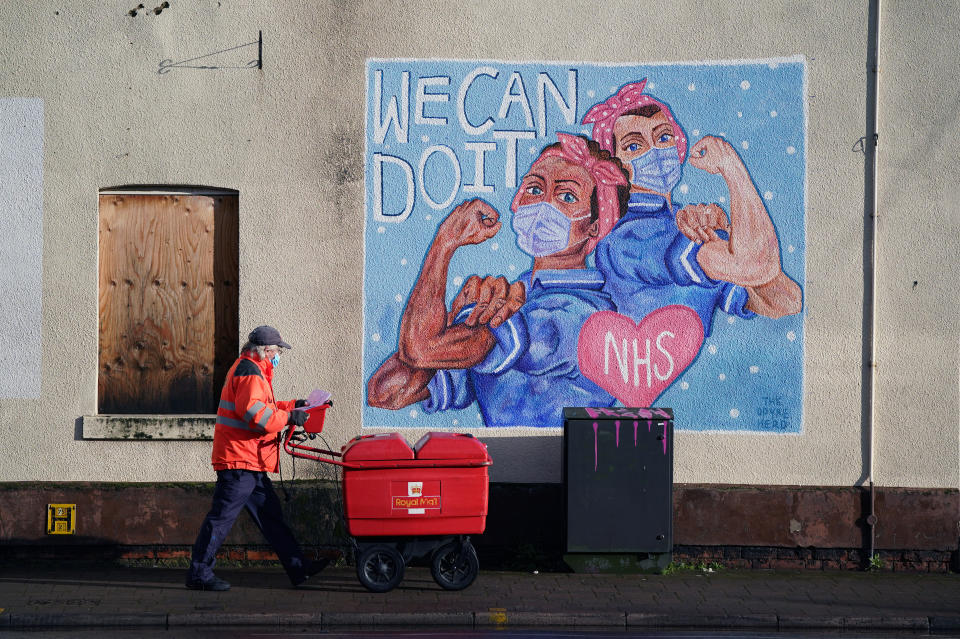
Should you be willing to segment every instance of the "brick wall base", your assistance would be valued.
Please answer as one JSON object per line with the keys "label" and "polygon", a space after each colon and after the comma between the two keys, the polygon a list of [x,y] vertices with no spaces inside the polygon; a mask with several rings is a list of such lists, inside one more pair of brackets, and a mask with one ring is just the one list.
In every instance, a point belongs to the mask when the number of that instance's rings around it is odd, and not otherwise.
{"label": "brick wall base", "polygon": [[920,551],[876,550],[873,563],[863,550],[855,548],[787,548],[744,546],[674,546],[673,561],[679,564],[707,566],[713,564],[732,569],[793,570],[835,570],[852,571],[868,569],[897,572],[926,572],[945,573],[955,569],[958,553],[954,551]]}
{"label": "brick wall base", "polygon": [[[869,502],[862,487],[683,485],[674,485],[673,543],[675,563],[716,563],[729,568],[828,570],[853,570],[871,567],[867,549],[874,546],[874,567],[882,570],[928,572],[960,571],[958,528],[960,521],[960,491],[953,489],[876,488],[875,501],[876,525],[872,531],[866,524]],[[211,501],[213,484],[12,483],[0,483],[0,560],[108,560],[145,565],[187,565],[190,547]],[[561,484],[491,484],[486,533],[473,539],[483,567],[519,570],[563,570],[564,490]],[[285,517],[309,556],[350,554],[342,516],[342,496],[337,481],[287,481],[290,499],[284,501]],[[275,562],[275,557],[248,516],[242,514],[224,544],[221,562]],[[77,535],[46,535],[46,503],[77,504]]]}

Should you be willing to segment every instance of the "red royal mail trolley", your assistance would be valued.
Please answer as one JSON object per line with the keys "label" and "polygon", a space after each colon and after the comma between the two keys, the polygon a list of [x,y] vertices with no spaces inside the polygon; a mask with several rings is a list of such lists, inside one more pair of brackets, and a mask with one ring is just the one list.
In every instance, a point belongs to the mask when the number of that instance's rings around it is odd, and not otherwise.
{"label": "red royal mail trolley", "polygon": [[411,560],[429,555],[433,579],[447,590],[459,590],[471,585],[479,570],[478,556],[468,536],[483,533],[488,509],[489,467],[492,461],[484,444],[469,434],[437,432],[427,433],[411,448],[399,433],[391,433],[357,436],[337,452],[302,445],[306,439],[322,431],[326,412],[332,401],[306,409],[309,416],[301,431],[289,428],[284,441],[284,450],[291,455],[343,467],[344,515],[355,552],[358,579],[364,587],[375,592],[388,592],[402,581],[405,567]]}

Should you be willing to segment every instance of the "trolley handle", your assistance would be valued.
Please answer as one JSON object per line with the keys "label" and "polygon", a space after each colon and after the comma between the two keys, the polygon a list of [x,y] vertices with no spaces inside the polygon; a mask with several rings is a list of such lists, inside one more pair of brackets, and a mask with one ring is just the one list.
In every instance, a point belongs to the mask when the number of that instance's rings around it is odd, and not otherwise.
{"label": "trolley handle", "polygon": [[[287,431],[283,444],[284,450],[290,455],[322,462],[333,463],[339,465],[343,463],[332,459],[328,459],[318,455],[325,455],[335,457],[342,457],[341,453],[321,448],[306,446],[302,444],[302,440],[294,441],[294,437],[296,433],[296,427],[291,427]],[[308,451],[306,452],[296,452],[298,451]],[[316,454],[307,454],[309,453],[318,453]]]}

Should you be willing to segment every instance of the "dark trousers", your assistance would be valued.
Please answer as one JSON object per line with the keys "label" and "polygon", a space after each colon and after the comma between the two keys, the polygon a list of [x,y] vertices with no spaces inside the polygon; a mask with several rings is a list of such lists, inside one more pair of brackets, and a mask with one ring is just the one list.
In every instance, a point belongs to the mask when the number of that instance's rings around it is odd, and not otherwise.
{"label": "dark trousers", "polygon": [[246,470],[217,470],[218,477],[214,493],[212,506],[203,523],[192,550],[191,563],[187,579],[191,581],[207,581],[214,577],[213,569],[216,561],[216,553],[232,527],[242,508],[246,508],[261,531],[275,551],[292,582],[302,581],[306,562],[292,533],[284,521],[280,502],[266,473]]}

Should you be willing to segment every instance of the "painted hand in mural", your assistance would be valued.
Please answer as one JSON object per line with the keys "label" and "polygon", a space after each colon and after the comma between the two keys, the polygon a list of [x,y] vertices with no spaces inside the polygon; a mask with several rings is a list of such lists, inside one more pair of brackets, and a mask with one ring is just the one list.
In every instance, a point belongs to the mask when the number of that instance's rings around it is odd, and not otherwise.
{"label": "painted hand in mural", "polygon": [[483,200],[475,199],[463,202],[454,209],[440,225],[435,241],[441,242],[448,248],[458,248],[462,246],[473,244],[479,244],[493,237],[500,229],[502,225],[499,221],[499,213]]}
{"label": "painted hand in mural", "polygon": [[474,275],[469,278],[453,301],[448,318],[448,326],[452,325],[458,313],[467,305],[476,304],[464,322],[467,326],[486,325],[495,328],[511,317],[526,302],[526,291],[524,285],[518,281],[511,284],[502,276],[489,276],[482,278]]}
{"label": "painted hand in mural", "polygon": [[688,205],[677,211],[676,218],[677,227],[687,238],[700,244],[721,239],[715,231],[722,230],[729,234],[730,227],[726,212],[717,204],[695,204]]}
{"label": "painted hand in mural", "polygon": [[742,163],[735,149],[723,138],[712,136],[705,136],[691,147],[688,163],[692,166],[712,174],[723,174],[739,167]]}

